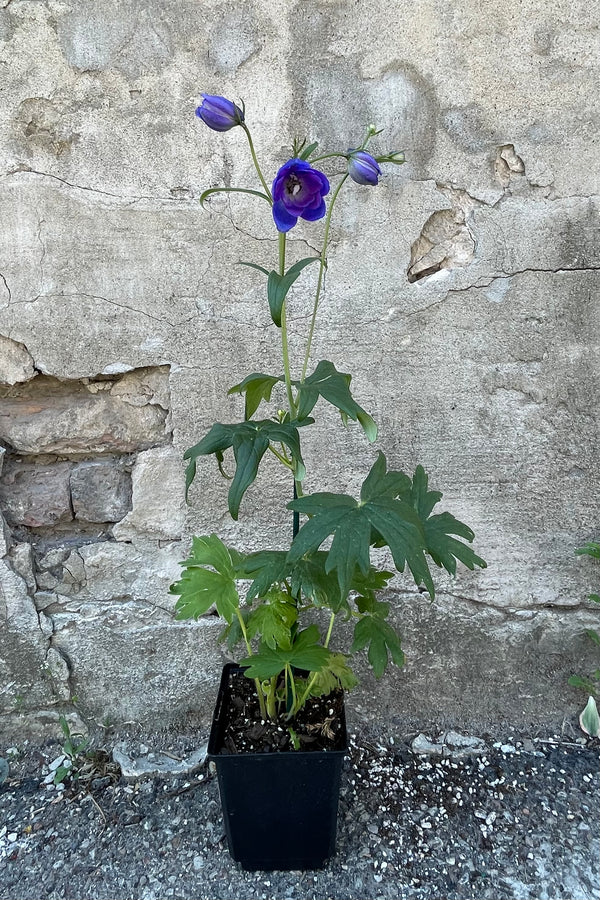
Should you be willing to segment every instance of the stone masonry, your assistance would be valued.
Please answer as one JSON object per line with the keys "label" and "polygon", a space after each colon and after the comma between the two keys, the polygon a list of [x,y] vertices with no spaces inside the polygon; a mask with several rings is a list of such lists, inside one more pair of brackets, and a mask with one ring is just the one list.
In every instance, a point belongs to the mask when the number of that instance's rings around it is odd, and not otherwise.
{"label": "stone masonry", "polygon": [[[567,685],[568,676],[599,665],[584,629],[598,627],[598,610],[585,599],[600,579],[593,561],[575,557],[575,548],[600,536],[598,461],[600,380],[598,79],[600,75],[599,4],[462,2],[348,4],[337,0],[178,1],[176,11],[159,0],[0,0],[0,442],[4,466],[0,478],[0,730],[12,737],[55,726],[59,712],[77,710],[88,724],[136,722],[143,728],[209,718],[221,662],[216,618],[178,624],[169,590],[194,533],[216,532],[242,549],[283,545],[292,523],[284,507],[291,488],[275,465],[266,461],[234,524],[226,513],[227,485],[211,460],[202,460],[187,508],[184,503],[182,454],[216,422],[238,421],[244,404],[226,390],[252,371],[279,372],[278,336],[269,316],[261,274],[236,265],[240,259],[275,266],[278,241],[266,206],[250,197],[214,196],[203,211],[197,198],[210,185],[258,186],[242,132],[212,133],[193,116],[202,91],[244,100],[256,148],[270,179],[288,158],[294,136],[318,140],[323,151],[357,146],[368,122],[384,130],[375,149],[405,150],[407,163],[387,170],[378,188],[347,185],[334,217],[326,286],[313,355],[353,374],[353,394],[380,425],[376,448],[320,405],[314,409],[322,429],[302,436],[308,489],[356,492],[380,447],[396,469],[423,464],[453,513],[473,526],[487,570],[438,579],[439,595],[434,605],[400,577],[389,590],[408,665],[378,684],[368,675],[350,703],[354,715],[400,716],[455,725],[502,721],[538,727],[573,715],[585,699]],[[310,313],[310,266],[289,296],[292,358],[304,347]],[[288,236],[289,262],[318,250],[324,223],[299,223]]]}

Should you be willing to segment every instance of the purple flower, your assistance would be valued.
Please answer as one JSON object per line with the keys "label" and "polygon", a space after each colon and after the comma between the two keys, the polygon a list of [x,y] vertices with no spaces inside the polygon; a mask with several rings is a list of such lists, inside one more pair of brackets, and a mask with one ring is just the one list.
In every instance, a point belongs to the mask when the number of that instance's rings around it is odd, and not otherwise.
{"label": "purple flower", "polygon": [[312,168],[309,163],[297,158],[293,158],[280,168],[273,183],[273,217],[278,231],[286,233],[296,224],[299,217],[309,221],[314,221],[324,217],[326,210],[324,196],[330,191],[330,185],[326,175]]}
{"label": "purple flower", "polygon": [[202,94],[203,100],[202,104],[195,111],[196,115],[209,127],[213,130],[220,132],[228,131],[237,125],[241,125],[244,121],[244,111],[231,101],[223,97]]}
{"label": "purple flower", "polygon": [[349,150],[348,171],[351,178],[360,185],[370,185],[374,186],[378,184],[378,179],[381,174],[381,170],[375,158],[365,151],[361,150]]}

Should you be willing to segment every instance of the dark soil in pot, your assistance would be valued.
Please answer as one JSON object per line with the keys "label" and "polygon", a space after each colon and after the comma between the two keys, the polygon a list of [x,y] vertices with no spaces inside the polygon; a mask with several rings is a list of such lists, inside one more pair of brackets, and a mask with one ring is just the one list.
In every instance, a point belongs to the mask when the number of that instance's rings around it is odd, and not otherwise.
{"label": "dark soil in pot", "polygon": [[[229,679],[229,701],[224,711],[224,726],[221,744],[217,751],[221,754],[293,751],[299,750],[306,751],[343,750],[347,742],[343,722],[343,693],[338,691],[324,697],[311,698],[293,721],[288,723],[283,718],[276,722],[262,719],[254,682],[246,677],[241,670],[232,670]],[[294,747],[289,725],[293,730],[300,747]]]}

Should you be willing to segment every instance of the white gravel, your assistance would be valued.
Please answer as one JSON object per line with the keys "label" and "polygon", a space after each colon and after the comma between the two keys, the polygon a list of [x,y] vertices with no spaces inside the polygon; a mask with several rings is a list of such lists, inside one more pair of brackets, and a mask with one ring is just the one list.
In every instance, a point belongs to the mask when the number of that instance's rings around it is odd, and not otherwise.
{"label": "white gravel", "polygon": [[[9,778],[0,790],[0,897],[6,900],[105,900],[183,898],[190,900],[328,900],[540,900],[600,900],[600,826],[598,741],[580,742],[549,737],[543,740],[490,738],[423,736],[442,751],[421,755],[412,751],[417,734],[393,739],[370,730],[352,737],[351,752],[343,775],[336,856],[318,872],[242,873],[227,853],[215,778],[207,768],[187,775],[163,775],[131,782],[101,773],[79,790],[54,791],[43,783],[61,748],[56,743],[42,747],[26,746],[11,754]],[[144,736],[144,746],[129,740],[128,755],[135,759],[162,752],[176,759],[188,756],[204,742],[191,736]],[[473,754],[463,755],[470,742]]]}

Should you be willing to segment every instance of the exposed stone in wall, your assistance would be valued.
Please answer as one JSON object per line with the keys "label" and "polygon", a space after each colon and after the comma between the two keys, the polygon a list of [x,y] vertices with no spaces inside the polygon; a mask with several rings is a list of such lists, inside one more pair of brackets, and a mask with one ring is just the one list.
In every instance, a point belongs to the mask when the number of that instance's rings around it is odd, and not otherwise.
{"label": "exposed stone in wall", "polygon": [[126,460],[122,461],[118,460],[116,463],[99,461],[84,462],[74,466],[70,474],[70,491],[74,517],[80,520],[92,523],[120,522],[131,507],[131,481]]}
{"label": "exposed stone in wall", "polygon": [[[179,542],[184,524],[182,456],[171,448],[169,373],[167,367],[147,368],[113,376],[68,380],[37,375],[33,367],[22,367],[20,375],[29,372],[29,382],[0,391],[0,431],[8,447],[0,448],[0,558],[0,598],[4,597],[6,626],[1,643],[5,689],[2,707],[9,719],[28,711],[62,709],[76,693],[87,715],[95,715],[95,687],[87,681],[94,667],[105,670],[97,652],[90,655],[90,646],[96,646],[99,621],[108,641],[135,625],[141,629],[155,628],[157,612],[162,640],[175,628],[168,588],[179,572]],[[127,719],[137,711],[125,696],[117,704]],[[113,679],[122,691],[129,677]],[[35,715],[27,720],[35,729],[41,720]],[[144,542],[144,550],[134,549],[131,540]]]}
{"label": "exposed stone in wall", "polygon": [[452,205],[450,209],[436,211],[427,220],[418,239],[413,244],[411,250],[411,260],[407,275],[408,281],[412,283],[442,270],[468,266],[474,256],[475,246],[471,212],[479,204],[464,191],[438,185],[438,189],[447,196]]}
{"label": "exposed stone in wall", "polygon": [[22,454],[39,454],[50,453],[71,456],[84,454],[127,453],[166,443],[170,440],[168,409],[161,405],[164,400],[161,381],[168,381],[167,369],[163,370],[158,382],[154,374],[145,370],[131,372],[118,377],[104,376],[76,381],[59,380],[46,375],[37,375],[20,387],[0,388],[0,441]]}
{"label": "exposed stone in wall", "polygon": [[181,458],[179,453],[170,447],[144,451],[139,454],[132,471],[133,494],[131,511],[112,529],[116,540],[131,540],[140,535],[158,540],[181,539],[185,519],[185,507],[181,477]]}
{"label": "exposed stone in wall", "polygon": [[13,385],[19,382],[25,382],[34,376],[35,372],[32,358],[24,345],[1,335],[0,336],[0,384],[4,384]]}
{"label": "exposed stone in wall", "polygon": [[65,462],[54,462],[46,464],[37,464],[25,462],[21,457],[10,456],[5,465],[0,483],[0,505],[9,524],[31,527],[51,526],[61,522],[72,521],[73,515],[69,486],[72,464]]}

